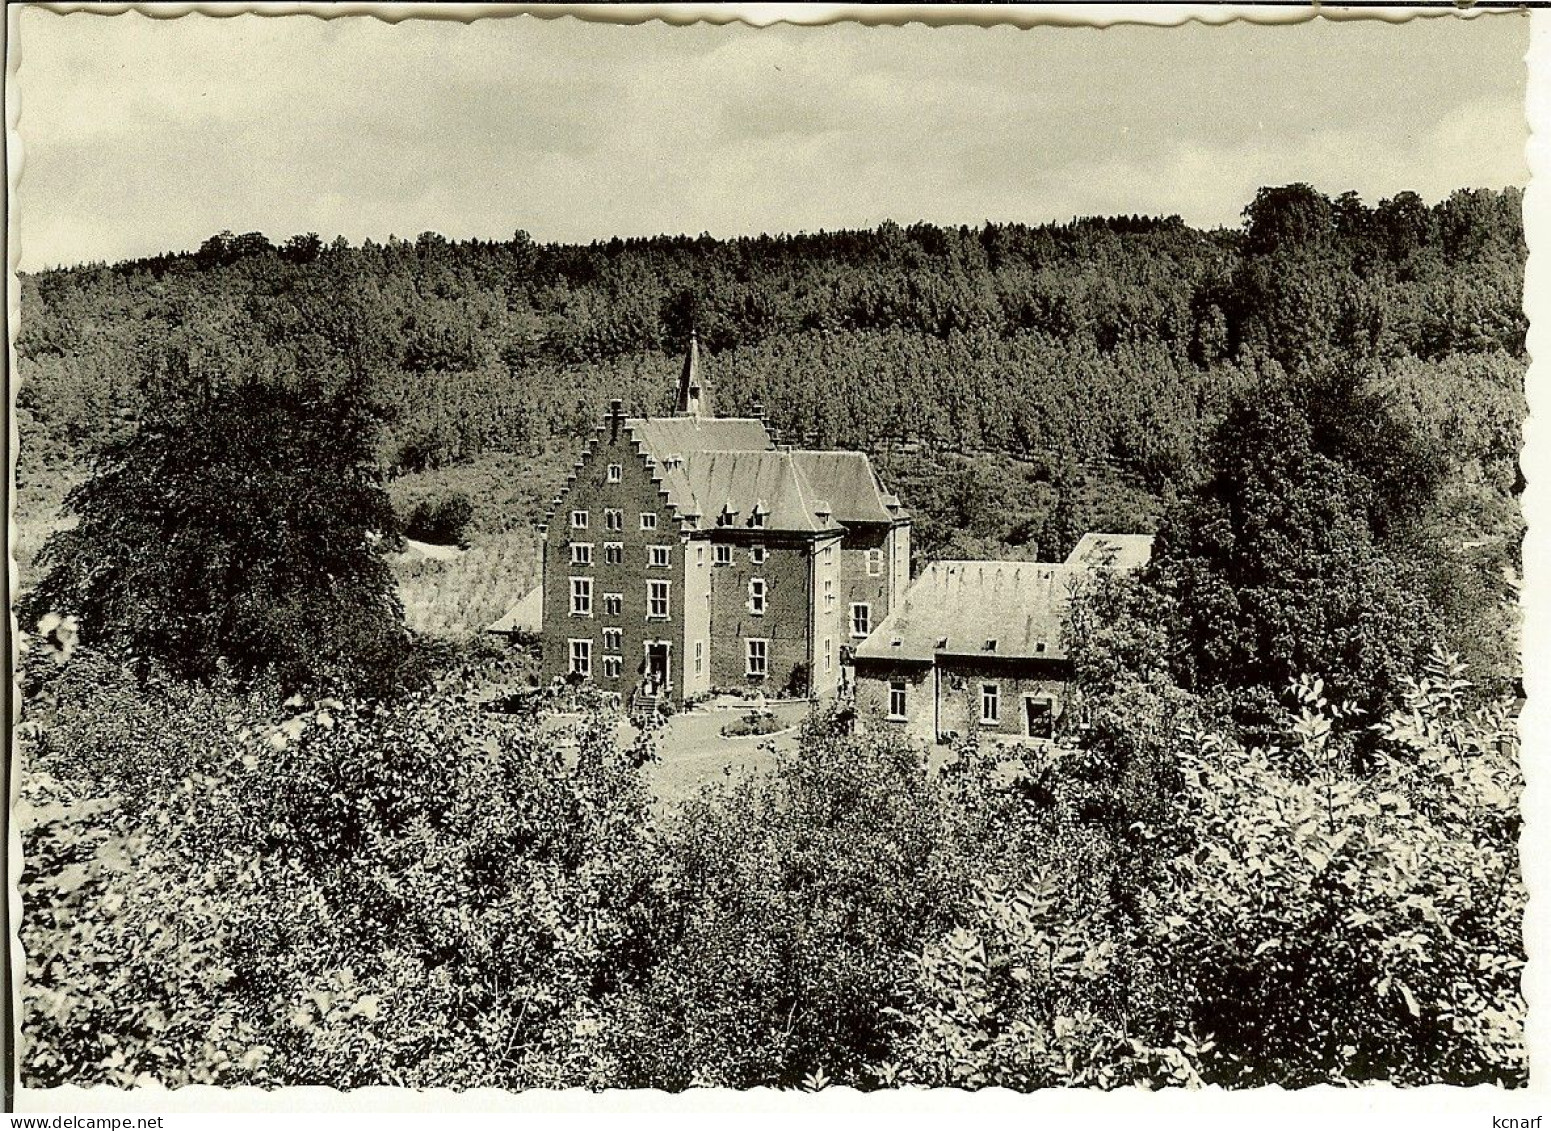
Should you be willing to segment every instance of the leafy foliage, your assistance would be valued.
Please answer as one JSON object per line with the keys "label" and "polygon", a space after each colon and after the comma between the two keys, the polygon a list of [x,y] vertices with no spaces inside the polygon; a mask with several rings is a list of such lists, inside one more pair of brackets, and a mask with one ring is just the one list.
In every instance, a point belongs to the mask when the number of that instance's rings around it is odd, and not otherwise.
{"label": "leafy foliage", "polygon": [[1438,478],[1427,459],[1372,394],[1331,376],[1270,382],[1236,404],[1215,436],[1209,477],[1178,505],[1159,533],[1155,567],[1158,583],[1173,595],[1180,620],[1178,668],[1188,686],[1263,690],[1282,686],[1301,672],[1319,669],[1344,694],[1371,708],[1385,702],[1433,635],[1434,623],[1415,569],[1387,549],[1386,537],[1424,508]]}
{"label": "leafy foliage", "polygon": [[88,641],[113,645],[131,657],[159,662],[186,676],[209,676],[224,666],[243,674],[273,667],[288,685],[359,679],[396,669],[405,652],[400,609],[388,570],[373,541],[392,526],[393,516],[371,453],[371,422],[350,386],[333,396],[272,384],[239,384],[167,402],[134,433],[105,449],[92,476],[68,495],[64,507],[80,521],[50,537],[38,559],[48,572],[21,605],[24,623],[55,609],[79,615]]}

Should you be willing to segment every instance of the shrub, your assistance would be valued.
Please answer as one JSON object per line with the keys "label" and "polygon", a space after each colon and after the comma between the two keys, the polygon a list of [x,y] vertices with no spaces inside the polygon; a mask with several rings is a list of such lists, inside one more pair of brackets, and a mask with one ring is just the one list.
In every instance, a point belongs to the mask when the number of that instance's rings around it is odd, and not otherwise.
{"label": "shrub", "polygon": [[[467,685],[457,682],[389,705],[294,701],[265,715],[239,701],[168,695],[162,717],[130,720],[117,764],[96,775],[88,747],[103,737],[76,712],[49,721],[47,743],[29,742],[21,834],[28,865],[22,881],[22,941],[29,963],[24,1000],[25,1078],[31,1085],[159,1082],[518,1087],[605,1083],[613,1073],[599,1057],[597,1001],[640,975],[640,936],[652,913],[646,794],[638,772],[643,752],[616,750],[606,715],[594,711],[571,731],[575,751],[479,711]],[[122,805],[118,791],[134,766],[151,765],[166,736],[186,730],[200,737],[139,805]]]}
{"label": "shrub", "polygon": [[840,1082],[858,1082],[862,1068],[886,1048],[896,957],[947,922],[947,909],[961,885],[951,870],[947,818],[919,750],[873,740],[848,740],[829,731],[822,717],[806,726],[801,754],[781,755],[772,771],[683,803],[663,834],[665,908],[649,945],[655,959],[650,977],[624,991],[610,1009],[609,1047],[622,1072],[616,1085],[680,1089],[692,1085],[795,1087],[818,1068]]}
{"label": "shrub", "polygon": [[784,729],[786,725],[775,718],[774,714],[770,712],[752,711],[736,718],[722,727],[720,732],[727,737],[746,737],[772,734]]}

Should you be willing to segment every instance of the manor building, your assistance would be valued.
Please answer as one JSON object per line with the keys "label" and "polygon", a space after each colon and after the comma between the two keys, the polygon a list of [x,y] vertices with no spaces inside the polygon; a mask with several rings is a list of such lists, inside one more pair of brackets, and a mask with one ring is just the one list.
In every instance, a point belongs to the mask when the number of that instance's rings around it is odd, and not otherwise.
{"label": "manor building", "polygon": [[541,589],[524,601],[541,641],[543,677],[583,679],[619,695],[635,711],[720,690],[759,688],[771,694],[822,696],[838,689],[844,656],[888,616],[909,580],[911,518],[879,481],[866,455],[851,451],[797,451],[776,442],[758,409],[750,418],[716,417],[693,338],[682,367],[673,417],[630,418],[616,400],[585,447],[544,522]]}

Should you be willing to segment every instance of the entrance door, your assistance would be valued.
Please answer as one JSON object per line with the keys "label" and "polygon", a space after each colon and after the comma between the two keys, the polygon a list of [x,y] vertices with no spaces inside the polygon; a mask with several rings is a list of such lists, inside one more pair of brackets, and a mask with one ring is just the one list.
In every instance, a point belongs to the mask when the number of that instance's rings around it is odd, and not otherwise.
{"label": "entrance door", "polygon": [[669,645],[664,642],[646,642],[645,647],[645,680],[648,692],[657,695],[669,687]]}
{"label": "entrance door", "polygon": [[1026,696],[1024,700],[1026,715],[1026,732],[1028,737],[1036,739],[1051,739],[1053,735],[1053,704],[1051,699],[1044,697]]}

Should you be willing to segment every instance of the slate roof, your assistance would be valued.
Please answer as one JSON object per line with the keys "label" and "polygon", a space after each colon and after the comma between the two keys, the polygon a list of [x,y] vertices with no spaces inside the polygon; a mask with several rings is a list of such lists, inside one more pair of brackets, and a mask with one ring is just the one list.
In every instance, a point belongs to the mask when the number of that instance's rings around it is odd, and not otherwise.
{"label": "slate roof", "polygon": [[699,416],[627,419],[623,425],[653,462],[673,507],[699,528],[714,527],[724,508],[733,509],[738,527],[749,527],[753,507],[762,503],[766,511],[765,529],[792,532],[820,532],[862,522],[890,523],[908,516],[896,498],[882,490],[867,455],[858,452],[796,451],[777,449],[762,420],[755,418],[718,418]]}
{"label": "slate roof", "polygon": [[794,464],[814,493],[829,503],[835,520],[846,525],[861,523],[889,523],[906,515],[898,500],[883,490],[867,456],[861,452],[841,451],[792,451],[791,456]]}
{"label": "slate roof", "polygon": [[789,451],[735,452],[699,452],[685,461],[684,474],[699,508],[700,527],[717,527],[720,514],[730,509],[734,528],[749,528],[756,508],[764,513],[763,529],[784,531],[815,532],[840,528],[833,515],[812,490]]}
{"label": "slate roof", "polygon": [[1106,566],[1123,570],[1138,568],[1149,559],[1152,539],[1150,535],[1087,534],[1064,563],[999,561],[947,561],[930,563],[907,591],[903,600],[856,650],[858,658],[928,662],[939,656],[1062,660],[1068,658],[1061,637],[1064,618],[1075,587],[1094,570]]}
{"label": "slate roof", "polygon": [[945,561],[930,563],[910,587],[904,599],[857,649],[858,658],[930,661],[938,654],[1008,658],[1065,659],[1059,637],[1072,586],[1084,570],[1061,563],[990,561]]}

